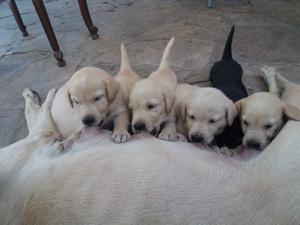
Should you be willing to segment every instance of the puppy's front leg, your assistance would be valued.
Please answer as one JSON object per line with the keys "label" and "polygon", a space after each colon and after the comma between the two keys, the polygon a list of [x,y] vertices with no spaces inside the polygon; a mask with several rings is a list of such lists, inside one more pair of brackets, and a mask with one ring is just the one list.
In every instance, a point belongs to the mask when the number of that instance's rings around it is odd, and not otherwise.
{"label": "puppy's front leg", "polygon": [[175,107],[173,107],[168,117],[167,123],[164,128],[163,128],[158,136],[158,138],[163,139],[161,140],[172,141],[176,141],[180,139],[176,133],[177,129],[176,124],[176,118]]}
{"label": "puppy's front leg", "polygon": [[112,140],[117,143],[121,143],[126,142],[130,139],[131,135],[129,134],[128,129],[130,122],[129,120],[130,116],[128,112],[126,111],[115,118],[114,123],[114,127],[112,136]]}
{"label": "puppy's front leg", "polygon": [[237,148],[232,149],[226,148],[228,147],[223,147],[219,149],[220,153],[224,154],[225,155],[233,157],[234,156],[240,152],[242,151],[242,147],[241,145],[239,146],[235,147]]}
{"label": "puppy's front leg", "polygon": [[80,130],[74,133],[66,139],[61,142],[61,144],[64,150],[65,150],[71,147],[75,141],[77,141],[80,137],[82,133],[82,130]]}
{"label": "puppy's front leg", "polygon": [[170,141],[176,141],[178,139],[176,135],[176,124],[173,122],[168,122],[164,128],[163,128],[158,137],[163,140]]}

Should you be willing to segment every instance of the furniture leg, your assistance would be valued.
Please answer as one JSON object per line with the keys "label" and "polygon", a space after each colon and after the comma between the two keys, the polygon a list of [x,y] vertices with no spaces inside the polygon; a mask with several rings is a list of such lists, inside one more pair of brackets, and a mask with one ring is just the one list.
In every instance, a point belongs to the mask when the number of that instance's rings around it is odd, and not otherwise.
{"label": "furniture leg", "polygon": [[55,34],[49,19],[49,17],[44,4],[43,0],[32,0],[34,6],[38,15],[42,25],[44,29],[46,34],[54,53],[54,57],[56,58],[59,67],[63,67],[66,64],[63,58],[63,52],[60,50]]}
{"label": "furniture leg", "polygon": [[16,4],[15,1],[16,0],[8,0],[8,3],[11,10],[18,26],[20,30],[21,30],[24,37],[28,36],[29,35],[26,29],[26,26],[24,24],[18,9]]}
{"label": "furniture leg", "polygon": [[99,37],[98,32],[97,34],[98,28],[95,26],[94,26],[92,21],[90,15],[86,0],[78,0],[79,5],[81,13],[81,14],[86,25],[91,35],[93,40],[98,39]]}

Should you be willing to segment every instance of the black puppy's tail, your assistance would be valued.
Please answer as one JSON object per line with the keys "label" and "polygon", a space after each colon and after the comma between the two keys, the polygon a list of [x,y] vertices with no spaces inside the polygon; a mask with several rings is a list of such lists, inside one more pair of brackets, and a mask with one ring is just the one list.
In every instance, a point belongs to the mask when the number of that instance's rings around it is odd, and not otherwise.
{"label": "black puppy's tail", "polygon": [[232,59],[232,41],[234,33],[235,27],[234,29],[234,25],[233,25],[230,32],[225,44],[224,50],[222,58],[222,60],[228,60]]}

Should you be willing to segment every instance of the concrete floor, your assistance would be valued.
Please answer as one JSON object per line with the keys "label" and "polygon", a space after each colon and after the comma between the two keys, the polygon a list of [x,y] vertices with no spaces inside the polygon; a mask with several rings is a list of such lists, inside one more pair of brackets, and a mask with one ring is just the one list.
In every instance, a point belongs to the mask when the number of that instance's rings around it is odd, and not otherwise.
{"label": "concrete floor", "polygon": [[209,85],[208,74],[211,64],[220,58],[225,40],[232,24],[236,24],[236,33],[233,46],[234,57],[244,68],[244,81],[250,93],[267,89],[259,76],[259,68],[265,64],[276,66],[289,79],[300,83],[300,65],[299,61],[300,47],[300,3],[296,0],[214,0],[216,6],[212,9],[207,9],[205,0],[92,0],[88,1],[94,23],[99,29],[100,39],[92,40],[89,35],[80,15],[77,1],[71,0],[45,0],[46,5],[61,48],[64,53],[67,64],[63,69],[57,67],[44,32],[33,8],[32,2],[27,0],[18,0],[17,2],[30,36],[24,39],[18,29],[6,2],[0,1],[0,146],[4,146],[26,136],[27,132],[24,116],[24,104],[21,94],[24,87],[29,87],[37,91],[44,98],[48,90],[53,87],[60,87],[76,69],[89,65],[100,66],[115,75],[119,67],[120,56],[119,47],[122,40],[126,43],[133,67],[143,78],[157,67],[161,56],[163,47],[172,36],[176,36],[176,44],[173,53],[173,67],[181,81],[203,85]]}

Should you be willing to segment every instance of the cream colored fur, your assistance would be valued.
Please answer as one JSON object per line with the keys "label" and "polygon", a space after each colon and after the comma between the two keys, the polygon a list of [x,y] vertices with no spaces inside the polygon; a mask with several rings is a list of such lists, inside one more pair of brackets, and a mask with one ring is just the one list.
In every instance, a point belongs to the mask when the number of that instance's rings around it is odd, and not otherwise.
{"label": "cream colored fur", "polygon": [[131,88],[136,81],[139,80],[139,76],[133,72],[130,66],[127,53],[124,45],[122,43],[121,48],[121,55],[122,57],[120,70],[115,78],[100,68],[92,67],[86,67],[74,73],[64,86],[59,89],[54,100],[52,110],[53,119],[58,126],[59,130],[66,139],[63,144],[67,147],[79,138],[81,131],[84,126],[83,122],[87,117],[91,117],[95,119],[94,123],[90,125],[104,124],[110,121],[114,121],[114,130],[112,136],[112,140],[118,143],[125,142],[130,138],[130,134],[128,132],[128,128],[130,124],[130,117],[128,109],[128,96]]}
{"label": "cream colored fur", "polygon": [[184,134],[189,140],[192,140],[192,136],[202,137],[205,144],[211,144],[215,136],[221,133],[227,125],[231,125],[234,119],[237,115],[237,110],[233,102],[225,96],[222,92],[217,89],[208,87],[201,87],[185,84],[179,84],[176,89],[176,106],[177,128],[179,132]]}
{"label": "cream colored fur", "polygon": [[[150,136],[139,134],[131,141],[123,144],[121,149],[110,141],[111,132],[103,131],[88,140],[75,143],[67,153],[61,153],[59,144],[55,144],[56,129],[51,120],[50,107],[54,92],[51,91],[42,109],[34,110],[36,116],[32,125],[32,129],[27,138],[0,150],[0,225],[68,225],[99,224],[112,225],[157,224],[172,225],[176,224],[203,225],[276,225],[298,225],[300,220],[300,181],[299,177],[300,163],[300,123],[292,121],[288,123],[274,141],[257,158],[244,163],[200,149],[189,143],[165,142]],[[25,95],[27,104],[33,97]]]}
{"label": "cream colored fur", "polygon": [[259,149],[264,149],[277,134],[288,119],[296,120],[300,120],[300,89],[299,85],[294,84],[283,77],[272,67],[268,66],[261,67],[263,77],[268,86],[270,93],[257,93],[236,103],[239,110],[240,116],[242,123],[242,127],[244,134],[243,144],[246,145],[254,141],[259,144]]}
{"label": "cream colored fur", "polygon": [[268,66],[264,66],[262,69],[262,75],[267,84],[269,88],[269,92],[275,95],[280,98],[285,102],[290,105],[294,106],[300,109],[300,85],[293,83],[289,81],[285,78],[273,67]]}
{"label": "cream colored fur", "polygon": [[[132,110],[132,126],[134,133],[139,132],[136,128],[136,124],[142,124],[146,130],[162,139],[170,141],[176,141],[176,131],[174,106],[175,96],[174,94],[177,83],[177,77],[171,69],[169,60],[172,47],[176,39],[172,38],[167,45],[164,51],[159,68],[145,79],[143,79],[135,83],[130,93],[130,102],[129,106]],[[164,128],[160,131],[162,124],[165,124]]]}
{"label": "cream colored fur", "polygon": [[242,130],[244,131],[243,145],[247,146],[252,142],[258,143],[260,149],[264,149],[270,142],[278,133],[288,118],[289,119],[296,120],[300,120],[300,111],[295,107],[285,103],[277,97],[269,93],[264,92],[260,92],[252,95],[237,102],[236,105],[238,109],[241,121]]}

